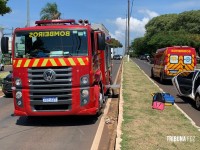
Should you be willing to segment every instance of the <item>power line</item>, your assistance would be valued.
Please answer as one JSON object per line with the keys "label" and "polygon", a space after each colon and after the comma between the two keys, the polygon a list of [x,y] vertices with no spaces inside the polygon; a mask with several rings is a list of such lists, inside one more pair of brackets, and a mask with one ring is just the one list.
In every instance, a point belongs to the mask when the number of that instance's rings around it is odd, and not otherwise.
{"label": "power line", "polygon": [[130,16],[132,16],[132,12],[133,4],[134,0],[132,0],[131,7]]}

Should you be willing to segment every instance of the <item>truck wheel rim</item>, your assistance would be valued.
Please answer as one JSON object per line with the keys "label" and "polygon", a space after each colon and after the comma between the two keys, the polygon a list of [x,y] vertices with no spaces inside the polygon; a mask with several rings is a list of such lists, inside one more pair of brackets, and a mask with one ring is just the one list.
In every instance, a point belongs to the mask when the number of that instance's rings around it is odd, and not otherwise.
{"label": "truck wheel rim", "polygon": [[99,98],[100,108],[102,106],[103,102],[103,95],[104,94],[100,93]]}

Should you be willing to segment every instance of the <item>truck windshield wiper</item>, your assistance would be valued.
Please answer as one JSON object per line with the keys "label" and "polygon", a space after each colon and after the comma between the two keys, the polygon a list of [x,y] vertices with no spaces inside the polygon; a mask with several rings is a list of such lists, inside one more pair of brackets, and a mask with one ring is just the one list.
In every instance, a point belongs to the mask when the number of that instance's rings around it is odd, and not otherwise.
{"label": "truck windshield wiper", "polygon": [[63,56],[66,57],[72,56],[72,54],[70,53],[65,54],[64,52]]}

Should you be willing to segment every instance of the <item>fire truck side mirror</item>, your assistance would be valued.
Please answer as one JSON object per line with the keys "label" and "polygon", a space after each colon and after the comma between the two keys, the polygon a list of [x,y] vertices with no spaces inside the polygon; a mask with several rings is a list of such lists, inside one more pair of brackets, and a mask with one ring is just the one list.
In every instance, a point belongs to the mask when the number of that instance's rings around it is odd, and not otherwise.
{"label": "fire truck side mirror", "polygon": [[105,45],[106,47],[105,40],[105,34],[101,33],[98,33],[98,40],[97,38],[98,42],[98,50],[105,50]]}
{"label": "fire truck side mirror", "polygon": [[9,38],[7,37],[2,37],[1,42],[1,50],[3,54],[7,54],[8,52],[8,42]]}

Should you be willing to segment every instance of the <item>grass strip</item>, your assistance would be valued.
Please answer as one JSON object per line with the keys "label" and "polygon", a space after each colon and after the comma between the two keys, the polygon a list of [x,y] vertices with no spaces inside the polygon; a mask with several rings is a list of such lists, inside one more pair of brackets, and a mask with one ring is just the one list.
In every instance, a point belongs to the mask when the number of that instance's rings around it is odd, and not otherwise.
{"label": "grass strip", "polygon": [[[124,58],[124,62],[123,83],[123,97],[124,101],[123,112],[122,135],[121,150],[134,150],[132,149],[140,150],[157,150],[155,149],[164,150],[168,150],[177,149],[182,150],[195,149],[199,149],[200,145],[199,138],[200,140],[200,133],[195,127],[191,125],[190,121],[174,106],[166,106],[163,111],[155,110],[151,108],[152,100],[151,93],[159,92],[158,87],[153,84],[136,65],[133,61],[127,62]],[[187,138],[186,141],[178,142],[173,142],[176,137],[180,139],[180,135],[183,140],[186,140],[182,138]]]}

